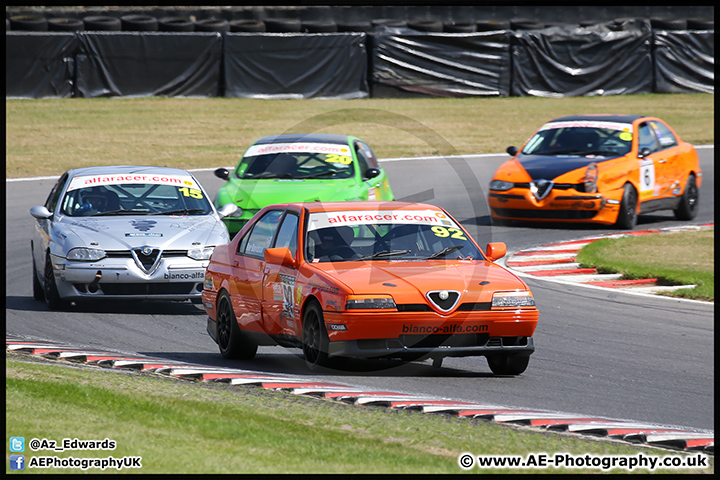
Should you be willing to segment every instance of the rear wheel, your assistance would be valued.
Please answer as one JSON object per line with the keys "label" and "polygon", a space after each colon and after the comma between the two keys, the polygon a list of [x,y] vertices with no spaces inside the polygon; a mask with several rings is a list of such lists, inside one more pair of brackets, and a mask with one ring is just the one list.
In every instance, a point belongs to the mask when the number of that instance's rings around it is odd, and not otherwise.
{"label": "rear wheel", "polygon": [[496,355],[487,356],[487,362],[492,372],[496,375],[518,375],[523,373],[526,369],[529,363],[529,355],[496,354]]}
{"label": "rear wheel", "polygon": [[624,191],[617,220],[615,226],[621,229],[633,229],[637,222],[637,194],[634,188],[629,184],[624,185]]}
{"label": "rear wheel", "polygon": [[690,175],[688,178],[685,189],[678,208],[673,211],[677,219],[682,220],[693,220],[697,214],[699,202],[699,190],[697,187],[696,180],[694,175]]}
{"label": "rear wheel", "polygon": [[307,306],[303,315],[303,330],[302,339],[304,359],[309,368],[313,369],[319,366],[326,366],[328,363],[328,351],[329,339],[324,326],[322,311],[317,303],[313,302]]}
{"label": "rear wheel", "polygon": [[248,360],[254,358],[257,351],[258,345],[243,334],[238,325],[232,306],[230,295],[224,290],[218,299],[216,319],[217,323],[217,340],[220,352],[223,357],[229,359],[243,359]]}

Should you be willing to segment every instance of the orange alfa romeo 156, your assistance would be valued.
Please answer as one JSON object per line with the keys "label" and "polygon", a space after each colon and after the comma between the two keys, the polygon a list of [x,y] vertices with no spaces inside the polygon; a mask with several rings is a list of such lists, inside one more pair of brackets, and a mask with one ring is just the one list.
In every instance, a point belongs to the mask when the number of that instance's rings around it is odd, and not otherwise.
{"label": "orange alfa romeo 156", "polygon": [[225,358],[252,359],[260,344],[302,348],[307,366],[329,365],[334,357],[432,359],[438,367],[444,357],[485,356],[493,373],[501,375],[518,375],[525,371],[534,348],[533,336],[539,316],[532,293],[521,279],[493,262],[507,253],[505,243],[489,243],[484,253],[456,220],[443,209],[429,204],[394,202],[320,202],[273,205],[261,209],[230,243],[215,247],[207,269],[202,296],[208,319],[207,329]]}

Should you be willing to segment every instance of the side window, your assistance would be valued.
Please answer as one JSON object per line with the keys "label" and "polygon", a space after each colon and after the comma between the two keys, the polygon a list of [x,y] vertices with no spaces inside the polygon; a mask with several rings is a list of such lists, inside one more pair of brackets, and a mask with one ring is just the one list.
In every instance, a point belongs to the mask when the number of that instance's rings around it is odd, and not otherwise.
{"label": "side window", "polygon": [[245,237],[240,244],[245,247],[241,249],[237,253],[260,258],[263,258],[265,249],[270,247],[283,212],[282,210],[274,210],[266,213],[260,220],[258,220],[247,237],[247,241]]}
{"label": "side window", "polygon": [[54,212],[56,206],[59,200],[59,197],[68,179],[68,175],[64,173],[60,178],[51,191],[46,201],[45,206],[50,212]]}
{"label": "side window", "polygon": [[283,221],[278,232],[274,247],[285,247],[290,249],[293,257],[295,257],[297,250],[298,224],[299,220],[297,215],[291,212],[288,212]]}
{"label": "side window", "polygon": [[355,149],[362,177],[365,178],[365,172],[370,168],[379,168],[378,166],[377,159],[372,151],[368,145],[360,141],[355,141]]}
{"label": "side window", "polygon": [[650,122],[651,126],[653,127],[662,149],[673,147],[678,145],[677,139],[668,127],[661,123],[652,121],[654,122]]}
{"label": "side window", "polygon": [[642,150],[644,148],[649,148],[651,152],[655,152],[660,149],[660,145],[657,139],[653,130],[648,123],[644,123],[640,125],[639,132],[639,150]]}

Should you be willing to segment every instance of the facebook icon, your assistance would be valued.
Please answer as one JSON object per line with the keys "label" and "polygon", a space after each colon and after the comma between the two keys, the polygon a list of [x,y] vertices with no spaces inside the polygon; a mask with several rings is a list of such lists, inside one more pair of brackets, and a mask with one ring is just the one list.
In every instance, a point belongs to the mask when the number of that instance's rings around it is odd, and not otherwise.
{"label": "facebook icon", "polygon": [[10,458],[10,469],[13,470],[24,470],[25,464],[25,459],[24,455],[11,455]]}

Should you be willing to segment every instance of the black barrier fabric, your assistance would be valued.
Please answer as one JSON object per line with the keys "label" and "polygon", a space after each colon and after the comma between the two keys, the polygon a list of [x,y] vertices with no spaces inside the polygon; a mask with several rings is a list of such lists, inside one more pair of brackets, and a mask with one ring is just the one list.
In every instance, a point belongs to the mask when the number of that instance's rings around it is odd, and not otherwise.
{"label": "black barrier fabric", "polygon": [[365,33],[325,34],[227,33],[225,37],[224,62],[225,92],[226,97],[263,98],[324,98],[347,99],[368,97],[369,91],[366,76],[367,63],[366,38]]}
{"label": "black barrier fabric", "polygon": [[651,93],[653,86],[653,69],[651,51],[652,34],[649,20],[630,20],[616,30],[603,25],[587,27],[553,27],[544,29],[513,32],[513,70],[512,93],[515,96],[562,97]]}
{"label": "black barrier fabric", "polygon": [[64,98],[73,96],[74,61],[79,44],[75,33],[53,32],[6,32],[6,97],[36,98],[49,97],[59,97]]}
{"label": "black barrier fabric", "polygon": [[220,69],[222,53],[222,35],[215,32],[199,33],[119,32],[78,32],[82,52],[77,57],[77,89],[82,97],[136,96],[219,96]]}
{"label": "black barrier fabric", "polygon": [[372,34],[372,67],[373,96],[412,96],[423,95],[453,97],[476,96],[508,96],[510,87],[510,54],[509,31],[500,31],[466,34],[438,33],[416,34],[396,28],[396,32]]}
{"label": "black barrier fabric", "polygon": [[660,93],[714,93],[714,30],[708,31],[673,31],[653,30],[655,69],[655,92]]}

